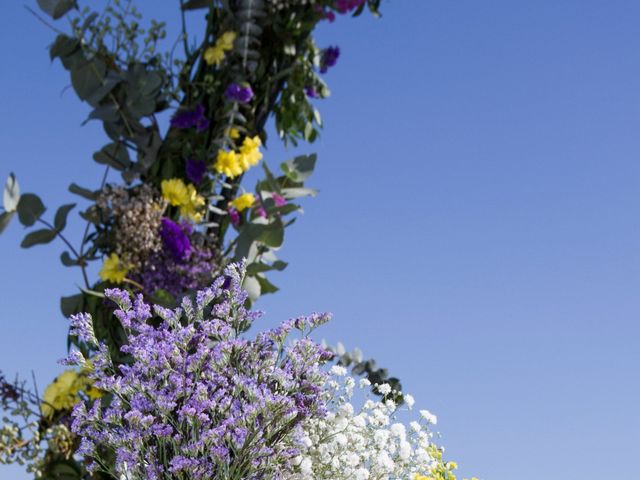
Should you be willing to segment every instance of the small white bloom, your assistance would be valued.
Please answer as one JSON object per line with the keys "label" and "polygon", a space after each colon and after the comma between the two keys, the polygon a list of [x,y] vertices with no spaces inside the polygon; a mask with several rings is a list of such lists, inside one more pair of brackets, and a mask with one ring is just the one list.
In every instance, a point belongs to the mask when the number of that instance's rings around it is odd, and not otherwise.
{"label": "small white bloom", "polygon": [[335,365],[331,367],[331,372],[333,375],[340,376],[344,376],[348,373],[345,367],[337,365]]}
{"label": "small white bloom", "polygon": [[409,394],[403,396],[404,400],[407,405],[409,409],[411,409],[415,403],[415,400],[413,396]]}
{"label": "small white bloom", "polygon": [[383,395],[389,395],[387,394],[391,393],[392,389],[390,385],[385,383],[386,384],[382,384],[377,387],[379,392]]}
{"label": "small white bloom", "polygon": [[364,378],[363,378],[359,380],[359,384],[360,388],[370,387],[371,383],[368,379]]}
{"label": "small white bloom", "polygon": [[393,435],[397,437],[404,438],[406,434],[406,430],[404,424],[399,423],[395,423],[390,426],[390,430],[392,434]]}
{"label": "small white bloom", "polygon": [[437,424],[437,416],[433,414],[427,410],[420,410],[420,415],[429,423],[435,425]]}

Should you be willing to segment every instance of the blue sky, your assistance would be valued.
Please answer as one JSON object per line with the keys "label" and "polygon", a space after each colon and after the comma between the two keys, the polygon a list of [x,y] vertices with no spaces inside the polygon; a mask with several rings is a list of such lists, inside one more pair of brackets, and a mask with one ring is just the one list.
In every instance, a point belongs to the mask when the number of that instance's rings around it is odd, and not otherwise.
{"label": "blue sky", "polygon": [[[640,2],[619,0],[493,0],[400,0],[383,2],[383,19],[341,20],[320,30],[320,45],[341,45],[339,65],[326,76],[334,95],[319,105],[327,126],[319,143],[295,151],[320,154],[315,184],[321,195],[305,204],[305,214],[289,232],[281,256],[291,265],[274,279],[282,291],[259,302],[269,322],[312,311],[333,311],[335,320],[320,333],[327,340],[357,347],[399,376],[420,407],[437,413],[446,453],[461,464],[460,474],[491,480],[508,480],[633,478],[640,439],[639,397],[640,227],[640,42],[637,24]],[[0,17],[3,68],[0,85],[0,177],[15,170],[25,191],[37,191],[51,208],[73,199],[65,190],[70,181],[96,187],[100,173],[90,155],[106,141],[97,124],[79,125],[89,112],[66,87],[69,80],[60,66],[48,62],[46,47],[54,35],[32,18],[18,2],[9,2]],[[0,239],[2,307],[0,365],[8,373],[34,371],[43,386],[60,370],[54,361],[64,354],[66,326],[57,309],[58,296],[72,293],[79,274],[58,264],[59,244],[20,251],[21,227],[15,224]],[[174,18],[174,2],[138,1],[142,11],[164,19]],[[265,158],[274,166],[293,155],[272,140]],[[29,478],[2,467],[13,478]],[[77,219],[69,234],[79,236]]]}

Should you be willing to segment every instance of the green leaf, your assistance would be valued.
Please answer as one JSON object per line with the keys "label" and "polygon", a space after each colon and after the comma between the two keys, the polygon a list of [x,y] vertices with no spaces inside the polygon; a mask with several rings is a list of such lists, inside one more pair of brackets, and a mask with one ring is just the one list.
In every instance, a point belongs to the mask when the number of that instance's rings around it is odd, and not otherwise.
{"label": "green leaf", "polygon": [[114,142],[104,146],[101,150],[95,153],[93,157],[96,162],[100,164],[108,165],[118,170],[123,170],[129,167],[131,163],[130,157],[127,149],[121,142]]}
{"label": "green leaf", "polygon": [[88,100],[90,96],[96,92],[99,88],[103,86],[103,82],[106,74],[106,66],[101,60],[88,60],[76,66],[71,71],[71,79],[72,85],[78,96],[82,100]]}
{"label": "green leaf", "polygon": [[66,226],[67,221],[67,217],[70,211],[74,208],[76,204],[68,204],[61,206],[57,211],[54,220],[54,226],[58,232],[62,231]]}
{"label": "green leaf", "polygon": [[70,10],[75,7],[75,0],[37,0],[38,5],[43,11],[49,15],[55,20],[59,19],[63,16]]}
{"label": "green leaf", "polygon": [[210,6],[211,0],[189,0],[182,5],[182,10],[193,10],[197,9],[206,8]]}
{"label": "green leaf", "polygon": [[309,155],[302,155],[281,164],[281,168],[282,170],[288,178],[295,182],[304,182],[310,177],[314,170],[317,158],[317,154],[313,154]]}
{"label": "green leaf", "polygon": [[283,261],[277,260],[270,265],[265,263],[257,262],[252,263],[248,265],[246,269],[247,275],[251,276],[268,271],[275,270],[282,271],[288,264]]}
{"label": "green leaf", "polygon": [[72,258],[69,252],[65,251],[61,254],[60,259],[63,265],[69,267],[76,266],[78,265],[78,261],[76,259]]}
{"label": "green leaf", "polygon": [[98,196],[98,192],[92,191],[88,189],[82,187],[72,182],[68,189],[70,192],[80,196],[88,200],[95,201]]}
{"label": "green leaf", "polygon": [[76,51],[80,45],[80,42],[75,38],[69,36],[65,34],[59,34],[51,46],[49,50],[50,58],[52,60],[58,57],[62,58],[70,55]]}
{"label": "green leaf", "polygon": [[4,209],[8,212],[12,212],[16,210],[20,197],[20,190],[19,185],[15,176],[12,172],[7,179],[4,187],[3,196],[3,203]]}
{"label": "green leaf", "polygon": [[4,212],[0,214],[0,234],[5,230],[8,225],[15,214],[15,212]]}
{"label": "green leaf", "polygon": [[39,219],[46,209],[40,198],[36,195],[31,193],[26,193],[20,197],[17,207],[18,216],[21,223],[26,226],[31,226]]}
{"label": "green leaf", "polygon": [[281,192],[285,198],[290,199],[310,196],[313,197],[317,195],[317,190],[308,188],[283,188]]}
{"label": "green leaf", "polygon": [[52,230],[48,229],[41,229],[29,233],[25,237],[21,243],[21,248],[28,248],[35,245],[39,244],[43,244],[50,243],[56,236],[56,232]]}
{"label": "green leaf", "polygon": [[55,463],[50,469],[50,473],[53,479],[58,480],[80,480],[82,476],[81,472],[76,468],[66,463]]}
{"label": "green leaf", "polygon": [[264,294],[273,293],[277,292],[280,289],[274,285],[268,280],[264,277],[262,276],[258,276],[256,277],[260,285],[261,294],[264,295]]}
{"label": "green leaf", "polygon": [[153,298],[153,303],[170,308],[174,307],[176,303],[176,299],[171,293],[164,289],[158,289],[154,291],[152,298]]}

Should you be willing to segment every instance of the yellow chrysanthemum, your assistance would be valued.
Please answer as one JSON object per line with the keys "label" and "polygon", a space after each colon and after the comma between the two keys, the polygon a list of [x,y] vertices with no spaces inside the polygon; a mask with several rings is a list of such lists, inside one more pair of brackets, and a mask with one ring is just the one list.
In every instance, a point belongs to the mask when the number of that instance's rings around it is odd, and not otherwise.
{"label": "yellow chrysanthemum", "polygon": [[180,179],[174,178],[175,179],[163,180],[161,186],[162,195],[165,200],[173,206],[179,206],[187,204],[189,201],[189,192],[184,182]]}
{"label": "yellow chrysanthemum", "polygon": [[116,253],[112,253],[104,262],[99,274],[100,278],[104,281],[107,281],[115,283],[121,283],[125,278],[128,272],[128,267],[120,259]]}
{"label": "yellow chrysanthemum", "polygon": [[252,138],[248,137],[245,138],[241,147],[240,148],[240,163],[243,171],[247,171],[252,166],[254,166],[264,157],[260,151],[261,141],[258,135]]}
{"label": "yellow chrysanthemum", "polygon": [[79,377],[78,372],[74,370],[66,370],[56,378],[45,390],[43,396],[43,402],[41,406],[42,415],[48,418],[52,417],[56,411],[70,409],[80,400],[78,393],[82,386]]}
{"label": "yellow chrysanthemum", "polygon": [[225,53],[223,49],[216,45],[207,48],[204,52],[204,58],[205,62],[209,65],[214,65],[219,66],[222,61],[223,61],[225,57]]}
{"label": "yellow chrysanthemum", "polygon": [[226,50],[230,50],[233,48],[233,44],[237,36],[236,32],[231,31],[227,31],[222,34],[216,41],[216,45],[219,45],[222,49]]}
{"label": "yellow chrysanthemum", "polygon": [[205,199],[200,195],[198,193],[195,187],[190,183],[187,187],[188,201],[180,206],[180,213],[183,217],[192,219],[194,221],[200,221],[202,218],[202,214],[201,209],[205,204]]}
{"label": "yellow chrysanthemum", "polygon": [[233,47],[233,43],[236,37],[236,33],[231,31],[224,33],[219,37],[214,45],[206,49],[203,56],[205,61],[209,65],[214,65],[219,66],[225,57],[225,52],[231,50]]}
{"label": "yellow chrysanthemum", "polygon": [[255,196],[251,193],[246,193],[241,195],[229,203],[234,207],[234,208],[240,212],[252,206],[255,202]]}
{"label": "yellow chrysanthemum", "polygon": [[217,172],[231,178],[235,177],[242,174],[243,170],[240,163],[239,155],[234,151],[219,150],[214,167]]}
{"label": "yellow chrysanthemum", "polygon": [[237,139],[240,137],[240,133],[237,128],[232,127],[228,129],[227,129],[225,133],[232,139]]}

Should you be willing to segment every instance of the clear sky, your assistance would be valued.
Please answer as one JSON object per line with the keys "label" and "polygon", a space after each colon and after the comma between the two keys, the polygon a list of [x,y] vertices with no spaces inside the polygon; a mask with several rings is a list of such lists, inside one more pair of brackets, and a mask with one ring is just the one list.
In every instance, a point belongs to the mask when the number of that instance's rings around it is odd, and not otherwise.
{"label": "clear sky", "polygon": [[[326,123],[321,141],[297,151],[319,153],[318,172],[312,182],[322,193],[305,204],[306,213],[289,231],[281,255],[291,265],[274,279],[282,291],[259,302],[270,321],[316,310],[334,311],[334,321],[320,333],[330,341],[359,347],[397,375],[421,407],[437,413],[447,455],[461,463],[460,473],[488,480],[591,480],[636,478],[640,441],[640,317],[640,40],[638,24],[640,2],[629,0],[396,0],[383,3],[384,19],[340,20],[321,29],[320,45],[341,45],[340,64],[327,75],[334,95],[319,105]],[[59,64],[49,64],[46,47],[54,35],[25,12],[21,2],[4,2],[0,19],[0,177],[16,171],[24,191],[37,191],[51,208],[73,200],[65,188],[70,181],[97,187],[100,171],[90,157],[106,140],[97,123],[80,127],[89,109],[77,101]],[[1,276],[0,367],[10,373],[35,371],[42,387],[61,369],[53,362],[64,354],[66,325],[57,308],[58,296],[73,293],[79,273],[59,265],[60,244],[19,250],[22,228],[14,223],[0,239]],[[174,1],[139,0],[142,11],[163,19],[176,18]],[[291,156],[273,138],[265,158],[274,165]],[[0,478],[26,478],[3,466]],[[78,219],[69,234],[78,236]]]}

